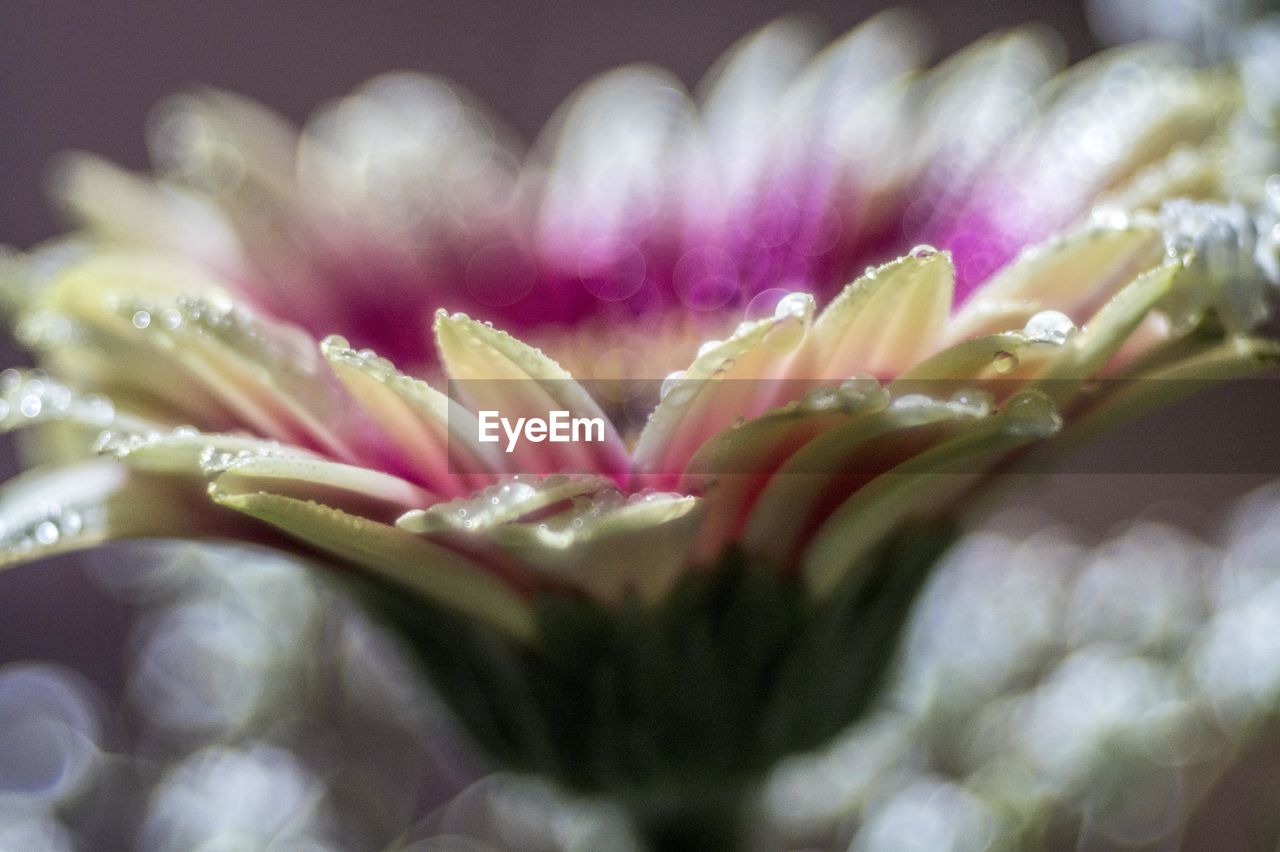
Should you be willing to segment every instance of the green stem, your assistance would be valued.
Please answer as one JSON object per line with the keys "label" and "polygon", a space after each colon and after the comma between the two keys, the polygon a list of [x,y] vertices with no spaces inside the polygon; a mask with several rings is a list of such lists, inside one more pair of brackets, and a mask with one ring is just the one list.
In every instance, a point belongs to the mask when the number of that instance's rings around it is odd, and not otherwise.
{"label": "green stem", "polygon": [[743,838],[743,817],[746,812],[745,804],[748,798],[740,788],[714,790],[709,787],[672,793],[661,797],[649,797],[644,801],[630,803],[630,810],[639,836],[648,852],[732,852],[742,847]]}

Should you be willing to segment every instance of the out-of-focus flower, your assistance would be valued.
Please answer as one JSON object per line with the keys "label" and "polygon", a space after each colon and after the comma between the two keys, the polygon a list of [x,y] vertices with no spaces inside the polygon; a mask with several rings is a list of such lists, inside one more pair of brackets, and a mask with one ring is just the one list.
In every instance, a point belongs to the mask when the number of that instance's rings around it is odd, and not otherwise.
{"label": "out-of-focus flower", "polygon": [[[522,166],[468,99],[435,80],[392,75],[321,113],[298,139],[266,112],[222,93],[185,97],[160,115],[154,139],[165,176],[153,183],[83,158],[67,163],[59,187],[86,227],[77,237],[11,261],[7,288],[20,340],[38,354],[42,370],[0,374],[2,427],[39,427],[32,449],[50,463],[8,483],[0,494],[3,558],[11,563],[120,536],[230,536],[322,553],[376,582],[361,587],[375,609],[399,628],[482,743],[516,767],[541,770],[581,790],[617,794],[658,832],[700,830],[779,756],[824,742],[866,707],[917,584],[951,521],[996,478],[986,475],[1063,427],[1075,433],[1162,400],[1186,383],[1256,370],[1275,359],[1275,344],[1250,334],[1267,318],[1275,264],[1280,181],[1265,181],[1265,148],[1237,146],[1238,86],[1231,70],[1195,70],[1161,47],[1107,54],[1047,82],[1053,64],[1042,36],[1023,33],[987,41],[932,71],[918,73],[903,18],[881,16],[810,60],[794,27],[772,26],[730,55],[697,110],[671,79],[652,71],[621,71],[588,85]],[[566,415],[599,425],[599,441],[485,443],[478,418],[492,410],[511,420]],[[587,391],[553,355],[583,378],[626,383],[674,368],[636,434],[614,423],[620,398]],[[524,331],[541,349],[444,305]],[[843,286],[853,268],[902,253]],[[673,811],[701,812],[693,822],[667,825]]]}

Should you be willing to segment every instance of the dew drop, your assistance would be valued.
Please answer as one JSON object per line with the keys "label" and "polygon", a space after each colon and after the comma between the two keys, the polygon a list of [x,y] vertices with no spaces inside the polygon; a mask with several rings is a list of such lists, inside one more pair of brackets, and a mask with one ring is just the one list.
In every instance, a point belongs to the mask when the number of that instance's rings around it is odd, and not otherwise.
{"label": "dew drop", "polygon": [[805,394],[801,404],[804,410],[816,412],[832,410],[840,405],[841,395],[835,388],[827,387],[819,387],[811,390]]}
{"label": "dew drop", "polygon": [[1032,342],[1047,343],[1058,345],[1062,345],[1077,331],[1076,327],[1072,320],[1062,312],[1054,310],[1045,310],[1037,313],[1029,319],[1024,328],[1024,333]]}
{"label": "dew drop", "polygon": [[936,248],[931,245],[925,244],[914,246],[910,253],[911,257],[919,259],[926,259],[934,256],[938,253]]}
{"label": "dew drop", "polygon": [[132,316],[132,323],[134,327],[141,330],[149,327],[151,323],[151,316],[149,312],[145,310],[136,310]]}
{"label": "dew drop", "polygon": [[30,418],[38,417],[41,412],[43,405],[40,397],[33,394],[28,394],[23,396],[19,404],[19,409],[24,416]]}
{"label": "dew drop", "polygon": [[1130,226],[1130,218],[1128,213],[1122,209],[1116,207],[1102,205],[1094,208],[1091,212],[1090,220],[1092,225],[1097,228],[1122,230]]}
{"label": "dew drop", "polygon": [[951,408],[959,413],[975,417],[985,417],[990,413],[994,402],[993,396],[988,392],[971,388],[962,388],[954,393],[951,398],[949,404]]}
{"label": "dew drop", "polygon": [[774,315],[776,319],[798,318],[807,323],[811,319],[815,309],[815,301],[813,296],[805,292],[797,291],[788,294],[780,299],[775,307]]}
{"label": "dew drop", "polygon": [[993,369],[998,373],[1003,374],[1007,374],[1016,369],[1019,363],[1018,356],[1011,352],[1001,350],[994,355],[992,365]]}
{"label": "dew drop", "polygon": [[81,531],[83,524],[83,520],[80,514],[76,511],[68,510],[60,519],[62,532],[68,536],[73,536]]}
{"label": "dew drop", "polygon": [[862,373],[853,375],[841,382],[840,389],[843,394],[850,397],[867,397],[881,389],[881,385],[877,378],[870,374]]}
{"label": "dew drop", "polygon": [[893,400],[891,404],[892,409],[900,412],[926,409],[930,409],[937,405],[938,401],[925,394],[911,393],[899,397]]}
{"label": "dew drop", "polygon": [[1025,391],[1012,396],[1004,406],[1004,415],[1008,418],[1012,434],[1043,437],[1053,434],[1061,425],[1061,419],[1057,410],[1052,401],[1045,395],[1037,392]]}
{"label": "dew drop", "polygon": [[56,524],[51,521],[46,520],[37,525],[35,529],[34,536],[37,542],[44,546],[50,546],[56,543],[60,536],[60,532]]}
{"label": "dew drop", "polygon": [[722,345],[722,341],[714,339],[707,341],[700,345],[697,351],[697,357],[702,358],[717,348]]}

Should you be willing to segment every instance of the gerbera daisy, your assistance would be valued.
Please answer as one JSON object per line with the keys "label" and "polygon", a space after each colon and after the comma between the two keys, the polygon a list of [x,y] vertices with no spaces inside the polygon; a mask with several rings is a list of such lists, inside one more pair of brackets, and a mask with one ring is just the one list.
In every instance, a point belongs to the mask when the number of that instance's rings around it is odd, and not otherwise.
{"label": "gerbera daisy", "polygon": [[[660,71],[629,68],[589,84],[523,159],[467,96],[432,78],[391,74],[319,113],[299,136],[263,109],[221,92],[186,95],[161,110],[154,132],[159,178],[131,176],[83,155],[63,162],[58,188],[84,227],[70,238],[9,261],[6,283],[19,337],[42,367],[1,375],[3,427],[38,426],[34,467],[0,492],[3,558],[13,563],[118,537],[232,536],[327,557],[408,642],[479,741],[505,763],[624,800],[658,843],[708,840],[765,767],[833,736],[868,704],[918,584],[961,514],[1032,446],[1159,402],[1186,383],[1257,370],[1275,361],[1276,345],[1250,333],[1266,319],[1276,260],[1278,179],[1264,179],[1275,146],[1254,144],[1231,69],[1197,70],[1163,47],[1127,48],[1053,76],[1053,52],[1037,32],[992,38],[934,69],[919,72],[904,18],[880,16],[814,57],[792,25],[773,25],[730,54],[696,102]],[[545,440],[557,417],[586,426],[588,440]]]}

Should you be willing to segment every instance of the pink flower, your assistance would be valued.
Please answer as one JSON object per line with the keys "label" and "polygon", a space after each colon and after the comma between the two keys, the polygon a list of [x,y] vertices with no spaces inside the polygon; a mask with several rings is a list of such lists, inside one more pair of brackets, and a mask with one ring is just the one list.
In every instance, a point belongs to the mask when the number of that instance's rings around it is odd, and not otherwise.
{"label": "pink flower", "polygon": [[[6,484],[0,499],[4,559],[11,563],[116,537],[226,535],[317,553],[497,630],[523,647],[546,646],[540,601],[590,601],[606,613],[664,605],[684,578],[712,572],[730,553],[798,587],[813,605],[875,587],[884,546],[921,519],[955,515],[1016,455],[1169,395],[1159,376],[1210,378],[1257,369],[1275,358],[1276,345],[1250,333],[1265,316],[1274,269],[1276,197],[1237,146],[1237,87],[1230,72],[1194,70],[1160,47],[1109,53],[1052,79],[1052,52],[1037,33],[989,39],[933,70],[918,71],[903,18],[880,16],[813,58],[793,26],[773,25],[730,54],[697,107],[665,73],[628,68],[587,84],[523,160],[469,98],[435,79],[388,75],[320,112],[299,136],[263,109],[221,92],[173,101],[156,122],[157,179],[135,177],[81,156],[61,170],[61,194],[86,227],[72,239],[12,260],[7,289],[21,339],[37,354],[42,370],[2,376],[4,427],[43,426],[36,448],[51,461]],[[524,423],[556,414],[599,426],[599,440],[485,440],[489,414]],[[1099,376],[1144,380],[1095,389]],[[648,417],[634,430],[626,425],[637,404]]]}

